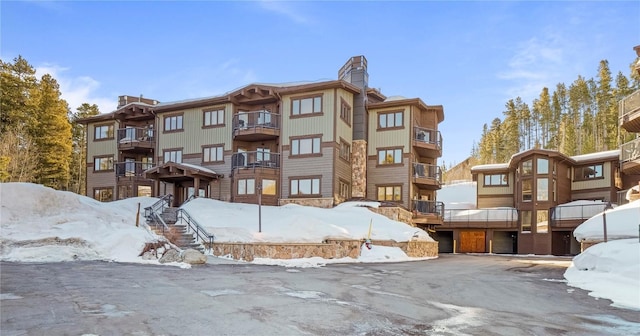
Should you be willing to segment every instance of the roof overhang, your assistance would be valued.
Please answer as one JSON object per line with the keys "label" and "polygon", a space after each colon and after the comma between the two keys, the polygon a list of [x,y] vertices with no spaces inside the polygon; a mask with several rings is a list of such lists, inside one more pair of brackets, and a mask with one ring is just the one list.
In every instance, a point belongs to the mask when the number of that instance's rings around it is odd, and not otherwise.
{"label": "roof overhang", "polygon": [[195,165],[189,164],[170,162],[146,170],[143,174],[145,178],[172,183],[196,179],[207,181],[215,180],[223,177],[224,175],[216,173],[209,169]]}

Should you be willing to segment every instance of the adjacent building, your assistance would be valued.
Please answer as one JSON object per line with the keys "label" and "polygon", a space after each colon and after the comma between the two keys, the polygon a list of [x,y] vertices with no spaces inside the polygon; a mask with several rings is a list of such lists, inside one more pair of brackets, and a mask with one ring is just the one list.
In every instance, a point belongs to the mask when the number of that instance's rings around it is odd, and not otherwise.
{"label": "adjacent building", "polygon": [[356,56],[349,59],[338,72],[338,79],[318,82],[271,84],[250,84],[222,95],[164,103],[143,97],[121,96],[116,111],[81,120],[87,127],[87,194],[103,202],[137,196],[174,195],[175,205],[179,205],[192,195],[227,201],[271,205],[293,203],[323,207],[330,207],[350,199],[379,200],[386,206],[380,211],[389,216],[429,229],[442,223],[444,207],[435,197],[441,183],[441,173],[437,160],[442,154],[442,137],[437,126],[445,119],[442,105],[428,105],[419,98],[387,97],[378,90],[368,86],[367,59],[363,56]]}
{"label": "adjacent building", "polygon": [[[626,131],[636,135],[635,139],[623,144],[620,150],[620,166],[621,170],[625,176],[635,176],[629,180],[626,179],[622,182],[626,185],[633,184],[640,172],[640,90],[637,90],[619,102],[619,126]],[[635,69],[640,75],[640,59],[635,65]],[[633,47],[638,57],[640,57],[640,46]]]}

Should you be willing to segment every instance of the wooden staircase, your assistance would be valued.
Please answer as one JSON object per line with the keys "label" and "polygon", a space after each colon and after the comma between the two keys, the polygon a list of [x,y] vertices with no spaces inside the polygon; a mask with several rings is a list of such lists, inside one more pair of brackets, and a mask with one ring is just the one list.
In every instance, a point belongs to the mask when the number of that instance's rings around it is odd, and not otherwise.
{"label": "wooden staircase", "polygon": [[155,232],[160,235],[164,235],[169,241],[178,247],[183,250],[190,249],[194,249],[204,253],[205,249],[196,239],[192,231],[190,233],[186,225],[177,224],[177,214],[180,208],[172,207],[162,209],[161,217],[167,225],[169,229],[169,232],[162,232],[162,227],[154,228]]}

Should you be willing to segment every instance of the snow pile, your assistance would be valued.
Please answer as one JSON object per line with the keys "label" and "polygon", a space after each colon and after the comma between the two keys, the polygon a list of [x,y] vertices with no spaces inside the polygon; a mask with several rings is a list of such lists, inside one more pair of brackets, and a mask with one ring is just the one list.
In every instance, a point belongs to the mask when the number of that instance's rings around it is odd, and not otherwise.
{"label": "snow pile", "polygon": [[[640,226],[640,200],[617,207],[606,212],[608,241],[590,247],[573,259],[573,263],[567,270],[564,275],[569,285],[591,291],[590,296],[609,299],[613,301],[615,306],[640,310],[640,243],[638,239]],[[574,235],[578,241],[599,241],[603,239],[603,214],[599,213],[582,224],[574,231]]]}
{"label": "snow pile", "polygon": [[[606,210],[607,232],[608,240],[620,239],[638,237],[640,221],[640,200],[638,200],[615,208],[607,211]],[[604,213],[600,212],[587,220],[574,230],[574,237],[579,241],[602,241],[604,238]]]}
{"label": "snow pile", "polygon": [[437,201],[442,201],[445,205],[445,209],[473,209],[477,208],[476,197],[477,190],[476,189],[477,182],[464,181],[450,184],[443,185],[441,189],[437,191]]}
{"label": "snow pile", "polygon": [[434,241],[425,231],[372,212],[366,207],[376,207],[380,204],[376,202],[348,202],[331,209],[327,209],[290,204],[282,206],[262,206],[260,210],[261,214],[261,232],[259,232],[259,210],[256,204],[230,203],[204,198],[198,198],[182,206],[208,233],[215,235],[215,242],[265,242],[288,243],[321,243],[328,239],[366,239],[371,226],[371,240],[394,240],[399,242],[413,240]]}
{"label": "snow pile", "polygon": [[1,209],[0,226],[2,233],[0,240],[0,259],[7,261],[47,262],[77,260],[104,260],[126,262],[142,262],[138,256],[146,242],[155,242],[160,238],[144,227],[144,219],[140,218],[141,227],[135,227],[136,220],[137,204],[141,203],[141,209],[154,203],[158,199],[147,197],[142,197],[107,203],[102,203],[87,197],[68,192],[57,191],[40,185],[25,183],[0,183],[0,199]]}

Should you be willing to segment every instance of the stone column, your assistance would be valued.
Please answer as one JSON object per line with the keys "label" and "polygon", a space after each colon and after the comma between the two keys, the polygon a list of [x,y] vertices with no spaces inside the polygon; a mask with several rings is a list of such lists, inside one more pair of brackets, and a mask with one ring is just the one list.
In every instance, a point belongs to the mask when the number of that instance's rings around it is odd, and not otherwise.
{"label": "stone column", "polygon": [[352,161],[352,175],[351,196],[355,198],[362,198],[366,197],[367,175],[367,144],[366,140],[353,140],[351,149],[352,151],[351,155]]}

